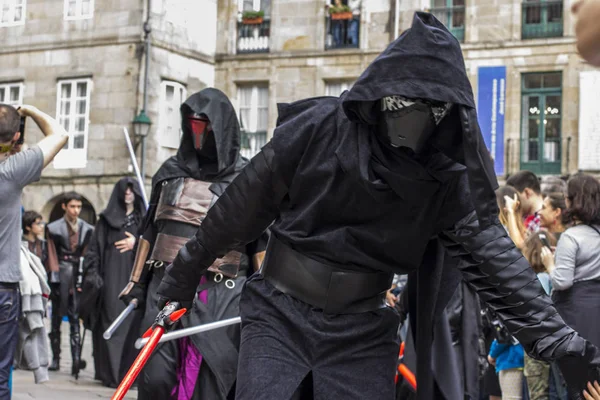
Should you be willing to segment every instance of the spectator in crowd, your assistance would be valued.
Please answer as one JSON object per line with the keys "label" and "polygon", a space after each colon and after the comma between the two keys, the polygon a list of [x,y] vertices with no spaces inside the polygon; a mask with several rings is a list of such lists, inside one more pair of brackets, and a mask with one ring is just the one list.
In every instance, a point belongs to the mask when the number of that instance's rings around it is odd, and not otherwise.
{"label": "spectator in crowd", "polygon": [[[21,197],[23,188],[30,183],[39,180],[43,168],[48,165],[68,140],[68,134],[58,122],[46,114],[31,106],[22,106],[17,109],[10,105],[0,104],[0,188],[0,207],[2,211],[0,215],[0,349],[0,399],[10,399],[10,392],[8,382],[18,339],[18,322],[20,311],[19,283],[22,278],[20,267],[21,223]],[[26,151],[21,151],[19,140],[24,132],[19,132],[22,117],[31,117],[46,137]]]}
{"label": "spectator in crowd", "polygon": [[[541,283],[546,293],[550,295],[551,289],[551,282],[541,257],[542,250],[545,245],[542,238],[552,247],[556,246],[556,238],[551,233],[540,231],[529,236],[526,241],[523,251],[523,255],[528,261]],[[534,359],[525,354],[524,359],[524,373],[527,383],[530,400],[544,400],[549,398],[550,363]]]}
{"label": "spectator in crowd", "polygon": [[598,22],[600,19],[600,0],[581,0],[574,3],[572,7],[572,11],[578,18],[575,28],[577,40],[577,48],[582,57],[591,64],[600,68],[600,25]]}
{"label": "spectator in crowd", "polygon": [[506,184],[515,188],[519,192],[524,219],[524,224],[528,234],[539,231],[540,226],[540,221],[538,213],[541,210],[543,202],[540,185],[538,178],[533,172],[527,171],[520,171],[507,179]]}
{"label": "spectator in crowd", "polygon": [[584,174],[577,174],[569,180],[566,202],[567,208],[565,215],[571,225],[562,235],[556,249],[556,258],[548,248],[542,249],[542,260],[551,277],[553,290],[552,296],[558,311],[567,324],[575,329],[584,337],[592,343],[596,345],[600,344],[600,279],[600,184],[594,177]]}
{"label": "spectator in crowd", "polygon": [[513,187],[507,186],[503,186],[496,190],[496,194],[499,211],[499,219],[518,249],[522,249],[524,245],[525,233],[525,229],[523,223],[523,212],[519,194]]}
{"label": "spectator in crowd", "polygon": [[597,383],[599,382],[594,382],[594,384],[588,383],[588,390],[584,392],[584,396],[586,400],[600,400],[600,384]]}
{"label": "spectator in crowd", "polygon": [[359,38],[360,15],[361,11],[361,0],[349,0],[348,5],[352,13],[352,18],[349,22],[348,29],[348,40],[349,44],[357,47]]}
{"label": "spectator in crowd", "polygon": [[35,211],[30,210],[24,212],[22,218],[23,241],[27,243],[28,249],[40,259],[48,275],[50,281],[49,270],[47,264],[48,257],[47,246],[47,242],[43,239],[44,231],[44,224],[42,215]]}
{"label": "spectator in crowd", "polygon": [[496,372],[499,377],[500,386],[503,400],[521,400],[523,392],[523,378],[524,356],[524,348],[511,336],[509,341],[501,343],[497,338],[493,342],[488,357],[488,362],[495,367]]}
{"label": "spectator in crowd", "polygon": [[563,194],[566,193],[567,187],[566,181],[560,177],[554,176],[549,176],[542,178],[540,185],[541,190],[543,197],[550,193],[559,193]]}
{"label": "spectator in crowd", "polygon": [[557,241],[565,230],[564,218],[564,214],[566,210],[565,194],[560,192],[556,192],[552,193],[548,193],[545,198],[541,209],[539,213],[541,227],[554,235]]}

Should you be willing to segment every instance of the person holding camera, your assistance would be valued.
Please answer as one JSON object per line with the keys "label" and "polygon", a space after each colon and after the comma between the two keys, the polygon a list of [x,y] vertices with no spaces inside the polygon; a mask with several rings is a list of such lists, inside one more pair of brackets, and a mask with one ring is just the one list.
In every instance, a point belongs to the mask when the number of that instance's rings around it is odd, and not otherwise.
{"label": "person holding camera", "polygon": [[[0,188],[0,207],[3,211],[0,215],[0,346],[3,350],[0,354],[0,400],[10,399],[10,392],[8,382],[18,338],[18,322],[20,306],[19,282],[22,278],[20,270],[21,222],[21,198],[23,187],[38,180],[43,170],[67,142],[68,134],[56,120],[34,107],[25,105],[15,109],[12,105],[0,104]],[[26,117],[32,118],[46,137],[26,151],[21,151],[24,131],[24,121]]]}

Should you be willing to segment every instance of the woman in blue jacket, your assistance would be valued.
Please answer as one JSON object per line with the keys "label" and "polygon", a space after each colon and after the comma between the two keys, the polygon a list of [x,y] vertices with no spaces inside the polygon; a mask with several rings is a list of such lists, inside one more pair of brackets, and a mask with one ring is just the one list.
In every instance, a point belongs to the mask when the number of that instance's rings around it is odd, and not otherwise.
{"label": "woman in blue jacket", "polygon": [[524,348],[514,339],[515,344],[511,343],[500,343],[495,339],[492,343],[488,357],[490,364],[495,366],[496,372],[499,376],[499,380],[502,393],[502,400],[522,400],[524,357]]}

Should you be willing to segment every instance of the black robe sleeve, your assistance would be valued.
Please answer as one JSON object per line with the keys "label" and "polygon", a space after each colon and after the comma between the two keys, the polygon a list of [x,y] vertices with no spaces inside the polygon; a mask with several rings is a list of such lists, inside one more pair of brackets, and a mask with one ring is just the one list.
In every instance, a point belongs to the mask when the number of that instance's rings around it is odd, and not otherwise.
{"label": "black robe sleeve", "polygon": [[82,291],[78,304],[79,310],[79,314],[83,321],[84,325],[87,329],[94,329],[98,321],[98,315],[97,311],[101,306],[101,293],[103,285],[102,256],[104,252],[106,244],[105,240],[107,236],[108,226],[104,219],[100,218],[96,225],[88,245],[84,262],[83,280]]}

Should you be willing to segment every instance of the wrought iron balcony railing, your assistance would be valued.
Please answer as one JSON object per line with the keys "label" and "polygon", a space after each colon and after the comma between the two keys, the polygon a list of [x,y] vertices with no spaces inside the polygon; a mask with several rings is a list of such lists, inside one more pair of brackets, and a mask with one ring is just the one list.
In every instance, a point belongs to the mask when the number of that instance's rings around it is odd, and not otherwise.
{"label": "wrought iron balcony railing", "polygon": [[563,36],[563,1],[527,1],[522,3],[522,39],[557,37]]}
{"label": "wrought iron balcony railing", "polygon": [[249,53],[260,53],[269,52],[270,30],[270,20],[264,19],[259,23],[246,23],[243,21],[238,22],[238,28],[237,51],[238,54]]}
{"label": "wrought iron balcony railing", "polygon": [[333,14],[326,17],[326,34],[325,49],[359,48],[360,29],[360,15],[352,15],[352,13],[341,13],[345,15],[337,15]]}

